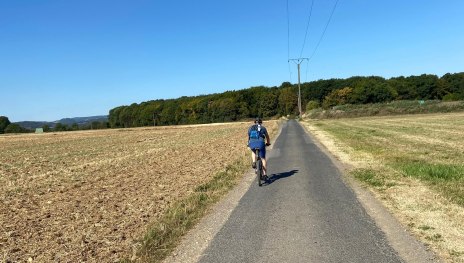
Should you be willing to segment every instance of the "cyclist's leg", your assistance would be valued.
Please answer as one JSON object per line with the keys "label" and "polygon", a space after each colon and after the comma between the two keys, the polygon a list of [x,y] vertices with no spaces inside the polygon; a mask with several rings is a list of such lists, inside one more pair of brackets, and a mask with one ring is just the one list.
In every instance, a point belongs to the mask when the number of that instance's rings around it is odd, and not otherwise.
{"label": "cyclist's leg", "polygon": [[254,150],[251,150],[252,154],[252,168],[256,168],[256,161],[257,157],[256,159],[256,154]]}
{"label": "cyclist's leg", "polygon": [[263,175],[267,175],[266,156],[266,150],[264,144],[263,146],[260,150],[260,154],[259,152],[262,161],[263,167]]}
{"label": "cyclist's leg", "polygon": [[257,159],[256,154],[254,149],[256,148],[256,143],[254,142],[249,142],[249,147],[251,151],[252,165],[253,168],[255,168],[256,160]]}
{"label": "cyclist's leg", "polygon": [[265,158],[260,159],[262,160],[263,168],[263,174],[266,175],[267,175],[266,160]]}
{"label": "cyclist's leg", "polygon": [[249,147],[249,148],[251,152],[252,166],[252,168],[256,168],[256,154],[251,144]]}

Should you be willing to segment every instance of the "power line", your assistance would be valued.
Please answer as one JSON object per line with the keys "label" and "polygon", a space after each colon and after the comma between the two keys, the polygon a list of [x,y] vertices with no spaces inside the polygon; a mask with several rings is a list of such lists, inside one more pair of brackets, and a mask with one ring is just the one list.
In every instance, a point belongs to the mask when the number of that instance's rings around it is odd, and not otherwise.
{"label": "power line", "polygon": [[336,0],[336,1],[333,8],[330,16],[327,23],[321,36],[313,52],[309,58],[310,61],[312,57],[313,57],[317,50],[322,40],[323,36],[324,36],[329,24],[331,20],[338,3],[339,0]]}
{"label": "power line", "polygon": [[308,76],[309,65],[309,61],[307,61],[306,71],[304,72],[306,72],[305,77],[305,82],[307,82]]}
{"label": "power line", "polygon": [[[312,0],[310,11],[307,24],[304,40],[302,48],[300,53],[300,57],[302,57],[302,55],[305,45],[308,32],[310,22],[313,8],[314,0]],[[288,0],[287,1],[288,3]]]}
{"label": "power line", "polygon": [[286,8],[287,14],[287,25],[288,33],[287,31],[288,47],[288,60],[290,57],[290,26],[289,9],[289,0],[287,0],[287,10]]}
{"label": "power line", "polygon": [[297,66],[298,72],[298,105],[300,117],[302,113],[301,98],[300,75],[300,64],[306,60],[308,64],[306,71],[306,79],[309,66],[309,61],[314,55],[316,52],[326,32],[334,13],[337,6],[339,0],[336,0],[333,8],[329,18],[321,36],[313,52],[309,58],[303,58],[302,55],[306,41],[307,36],[313,7],[314,0],[312,2],[307,24],[306,29],[305,35],[302,48],[300,54],[299,58],[290,59],[290,28],[289,7],[289,0],[287,0],[287,22],[288,30],[287,34],[288,42],[288,60],[290,75],[290,80],[291,78],[290,61],[294,62]]}
{"label": "power line", "polygon": [[[287,0],[287,4],[286,8],[287,14],[287,25],[288,33],[287,31],[288,47],[288,61],[290,61],[290,26],[289,9],[289,0]],[[292,75],[290,63],[288,63],[289,71],[289,81],[291,82],[292,79]]]}

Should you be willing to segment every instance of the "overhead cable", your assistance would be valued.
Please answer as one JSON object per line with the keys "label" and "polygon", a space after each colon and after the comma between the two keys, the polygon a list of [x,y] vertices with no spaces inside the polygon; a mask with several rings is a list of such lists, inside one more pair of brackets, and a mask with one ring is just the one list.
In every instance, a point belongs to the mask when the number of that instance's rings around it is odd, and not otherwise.
{"label": "overhead cable", "polygon": [[313,57],[317,50],[322,40],[324,35],[325,35],[326,31],[331,20],[338,3],[339,0],[336,0],[336,1],[333,8],[330,16],[327,23],[321,36],[313,52],[309,58],[310,61],[312,57]]}
{"label": "overhead cable", "polygon": [[287,4],[286,8],[287,14],[287,27],[288,31],[287,31],[288,49],[288,65],[289,69],[290,83],[291,81],[292,75],[290,63],[289,64],[290,58],[290,26],[289,9],[289,0],[287,0]]}
{"label": "overhead cable", "polygon": [[307,24],[306,29],[305,35],[302,48],[300,53],[300,57],[302,57],[302,55],[305,45],[308,32],[310,22],[313,8],[314,2],[314,0],[312,0],[311,7],[310,6],[310,11]]}

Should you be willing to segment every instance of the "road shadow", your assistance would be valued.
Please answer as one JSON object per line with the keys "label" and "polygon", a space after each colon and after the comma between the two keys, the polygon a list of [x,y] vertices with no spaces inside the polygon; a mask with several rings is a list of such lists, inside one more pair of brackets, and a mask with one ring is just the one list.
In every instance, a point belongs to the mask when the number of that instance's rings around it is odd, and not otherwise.
{"label": "road shadow", "polygon": [[268,180],[264,183],[268,184],[271,184],[276,181],[281,179],[289,177],[299,172],[297,171],[299,170],[295,170],[296,169],[286,172],[274,174],[272,174],[269,176],[269,180]]}

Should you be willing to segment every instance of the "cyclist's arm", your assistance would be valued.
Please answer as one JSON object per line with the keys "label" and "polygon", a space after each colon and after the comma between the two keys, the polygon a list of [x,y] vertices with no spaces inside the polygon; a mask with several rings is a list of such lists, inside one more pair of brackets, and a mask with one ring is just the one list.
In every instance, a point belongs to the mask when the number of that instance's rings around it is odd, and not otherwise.
{"label": "cyclist's arm", "polygon": [[267,132],[267,129],[265,134],[266,140],[266,144],[270,145],[270,138]]}

